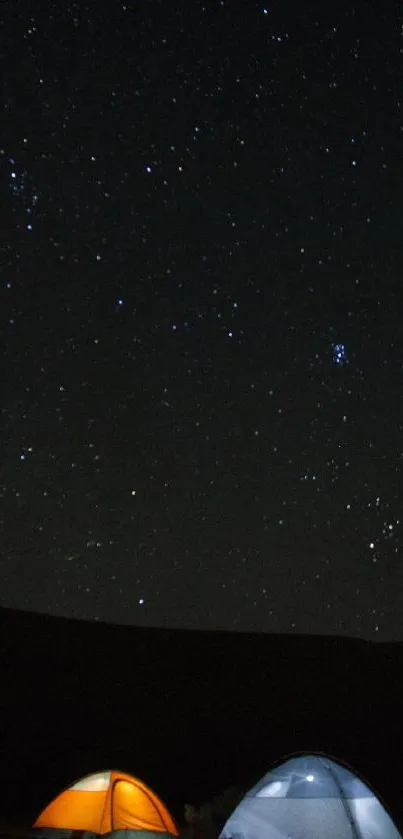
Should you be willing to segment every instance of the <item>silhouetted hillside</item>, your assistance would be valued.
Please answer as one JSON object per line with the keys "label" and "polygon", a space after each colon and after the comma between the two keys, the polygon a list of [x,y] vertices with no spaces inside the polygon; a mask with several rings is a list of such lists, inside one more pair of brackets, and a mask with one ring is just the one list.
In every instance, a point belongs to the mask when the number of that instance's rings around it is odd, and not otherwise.
{"label": "silhouetted hillside", "polygon": [[322,750],[347,761],[366,777],[386,801],[396,818],[403,820],[402,796],[403,780],[401,757],[403,751],[401,674],[403,670],[403,645],[385,645],[333,637],[249,635],[215,632],[171,631],[88,623],[2,609],[3,657],[1,668],[5,729],[4,762],[8,769],[2,791],[2,811],[11,818],[23,815],[28,822],[59,789],[83,774],[113,765],[138,775],[154,788],[181,819],[185,802],[200,804],[232,783],[250,783],[285,753],[300,749]]}

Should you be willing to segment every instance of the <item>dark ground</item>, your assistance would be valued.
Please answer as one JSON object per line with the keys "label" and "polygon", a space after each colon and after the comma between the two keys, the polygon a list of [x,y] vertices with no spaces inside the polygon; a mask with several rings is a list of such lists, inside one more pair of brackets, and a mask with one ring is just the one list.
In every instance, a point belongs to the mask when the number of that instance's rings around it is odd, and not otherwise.
{"label": "dark ground", "polygon": [[137,775],[153,787],[181,823],[185,801],[199,806],[233,783],[251,785],[272,763],[291,751],[322,750],[352,765],[381,795],[398,825],[403,826],[403,751],[402,700],[403,644],[381,644],[331,637],[254,635],[142,629],[65,620],[2,609],[2,699],[4,727],[4,776],[0,802],[3,824],[27,827],[48,800],[76,778],[101,768],[116,767]]}

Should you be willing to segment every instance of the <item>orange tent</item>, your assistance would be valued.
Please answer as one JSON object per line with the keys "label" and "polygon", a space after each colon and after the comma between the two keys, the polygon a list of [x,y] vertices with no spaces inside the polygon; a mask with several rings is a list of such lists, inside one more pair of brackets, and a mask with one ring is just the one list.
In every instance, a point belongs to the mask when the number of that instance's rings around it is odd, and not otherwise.
{"label": "orange tent", "polygon": [[154,792],[142,782],[132,776],[116,771],[106,771],[87,776],[64,791],[46,807],[35,822],[34,827],[36,833],[63,836],[68,836],[72,831],[87,832],[94,834],[109,834],[115,831],[136,831],[136,839],[139,839],[139,831],[144,833],[150,839],[150,834],[167,834],[179,836],[177,828],[167,809]]}

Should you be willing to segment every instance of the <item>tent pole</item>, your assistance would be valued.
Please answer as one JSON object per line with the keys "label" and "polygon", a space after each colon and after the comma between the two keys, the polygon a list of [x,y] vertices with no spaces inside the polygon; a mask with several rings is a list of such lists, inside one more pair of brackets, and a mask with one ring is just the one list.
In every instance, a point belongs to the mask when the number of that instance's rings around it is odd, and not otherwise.
{"label": "tent pole", "polygon": [[361,836],[352,814],[346,798],[345,798],[343,789],[336,775],[333,771],[332,767],[326,765],[326,768],[330,773],[336,785],[339,792],[342,803],[352,830],[353,839],[361,839]]}

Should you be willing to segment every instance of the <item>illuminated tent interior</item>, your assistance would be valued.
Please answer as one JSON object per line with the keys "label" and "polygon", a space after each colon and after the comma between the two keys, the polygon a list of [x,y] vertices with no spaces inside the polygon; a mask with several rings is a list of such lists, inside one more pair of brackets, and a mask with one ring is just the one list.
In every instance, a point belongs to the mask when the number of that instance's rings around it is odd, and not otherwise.
{"label": "illuminated tent interior", "polygon": [[402,839],[385,807],[366,783],[345,766],[325,756],[304,754],[292,756],[268,772],[258,784],[249,791],[227,821],[221,833],[220,839]]}
{"label": "illuminated tent interior", "polygon": [[104,771],[85,777],[64,791],[49,804],[38,817],[33,827],[33,835],[45,839],[89,839],[98,835],[128,839],[159,839],[163,836],[178,836],[177,827],[165,806],[150,788],[134,777],[117,771]]}

